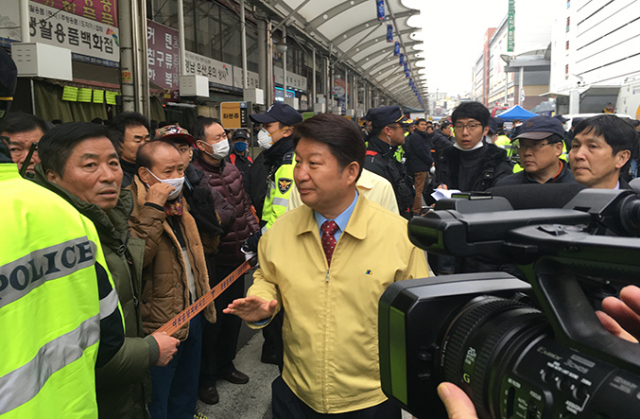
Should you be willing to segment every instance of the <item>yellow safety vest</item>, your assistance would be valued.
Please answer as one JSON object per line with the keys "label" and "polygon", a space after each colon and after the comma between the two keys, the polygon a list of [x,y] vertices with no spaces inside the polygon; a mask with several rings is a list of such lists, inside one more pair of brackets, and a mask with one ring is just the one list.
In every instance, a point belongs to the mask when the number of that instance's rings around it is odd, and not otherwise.
{"label": "yellow safety vest", "polygon": [[0,329],[2,333],[2,361],[0,365],[0,415],[3,419],[24,418],[98,418],[96,398],[94,371],[100,336],[100,305],[95,263],[106,264],[94,225],[68,203],[54,193],[20,177],[15,164],[2,163],[0,167],[0,185],[6,205],[3,210],[0,243]]}
{"label": "yellow safety vest", "polygon": [[288,205],[291,189],[294,188],[294,168],[296,164],[295,159],[295,153],[291,152],[283,156],[284,162],[268,179],[268,188],[263,207],[262,220],[266,223],[263,229],[263,234],[271,227],[278,217],[285,213]]}

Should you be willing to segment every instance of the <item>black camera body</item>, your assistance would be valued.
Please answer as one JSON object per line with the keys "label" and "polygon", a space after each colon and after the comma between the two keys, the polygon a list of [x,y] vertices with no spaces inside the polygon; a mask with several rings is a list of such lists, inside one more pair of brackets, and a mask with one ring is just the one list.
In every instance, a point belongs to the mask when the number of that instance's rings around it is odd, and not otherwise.
{"label": "black camera body", "polygon": [[[601,326],[594,312],[593,295],[588,295],[594,283],[615,289],[627,284],[640,284],[640,238],[612,237],[610,232],[638,236],[639,200],[633,191],[583,190],[562,209],[510,211],[502,199],[488,197],[459,199],[439,203],[435,212],[409,222],[409,236],[414,244],[431,252],[462,257],[479,256],[487,260],[517,263],[526,275],[526,282],[502,272],[452,275],[398,282],[389,287],[381,297],[379,309],[380,366],[382,390],[417,418],[447,418],[446,412],[436,393],[437,384],[445,380],[460,386],[472,399],[480,418],[562,419],[567,418],[630,418],[640,416],[640,346],[611,335]],[[591,287],[585,287],[584,280],[592,281]]]}

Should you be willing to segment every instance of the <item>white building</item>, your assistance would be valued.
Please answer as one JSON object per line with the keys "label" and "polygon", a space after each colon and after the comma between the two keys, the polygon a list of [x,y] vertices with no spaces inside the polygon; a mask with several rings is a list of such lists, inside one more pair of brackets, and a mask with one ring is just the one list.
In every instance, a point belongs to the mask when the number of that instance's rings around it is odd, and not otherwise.
{"label": "white building", "polygon": [[[554,0],[515,0],[513,7],[512,27],[510,23],[511,11],[504,17],[497,28],[489,28],[485,34],[483,50],[475,64],[472,75],[473,89],[473,98],[489,107],[519,104],[527,109],[531,109],[545,99],[538,96],[548,91],[550,58],[548,53],[554,20],[549,11],[555,2]],[[524,86],[525,98],[521,101],[519,85],[519,72],[521,66],[524,70]]]}
{"label": "white building", "polygon": [[559,112],[575,113],[600,112],[607,102],[616,103],[619,87],[632,78],[640,74],[640,0],[574,0],[557,2],[552,7],[550,15],[554,16],[552,47],[550,93],[557,93],[558,103],[564,98],[565,108],[558,107]]}

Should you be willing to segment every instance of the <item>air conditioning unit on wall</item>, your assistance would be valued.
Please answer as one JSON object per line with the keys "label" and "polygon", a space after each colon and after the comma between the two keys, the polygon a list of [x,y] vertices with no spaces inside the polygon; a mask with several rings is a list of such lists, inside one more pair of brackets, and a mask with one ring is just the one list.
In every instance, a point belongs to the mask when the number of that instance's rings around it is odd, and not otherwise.
{"label": "air conditioning unit on wall", "polygon": [[72,62],[72,57],[71,50],[57,46],[40,43],[14,43],[11,45],[12,51],[12,57],[18,70],[18,77],[37,77],[69,81],[73,81]]}

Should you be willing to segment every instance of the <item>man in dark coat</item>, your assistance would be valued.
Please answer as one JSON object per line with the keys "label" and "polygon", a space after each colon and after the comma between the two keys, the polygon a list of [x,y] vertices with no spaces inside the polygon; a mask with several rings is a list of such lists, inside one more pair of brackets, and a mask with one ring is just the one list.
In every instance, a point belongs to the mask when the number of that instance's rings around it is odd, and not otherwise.
{"label": "man in dark coat", "polygon": [[245,191],[248,196],[250,192],[249,179],[250,171],[254,161],[248,153],[248,143],[249,135],[247,130],[243,129],[237,129],[233,134],[231,140],[231,149],[229,154],[226,159],[229,162],[238,168],[242,175],[244,184]]}
{"label": "man in dark coat", "polygon": [[631,189],[621,174],[627,173],[632,151],[637,144],[637,135],[635,129],[622,119],[614,115],[598,115],[581,121],[575,128],[571,149],[569,156],[572,172],[577,182],[591,188],[604,189]]}
{"label": "man in dark coat", "polygon": [[498,180],[496,186],[539,183],[576,183],[567,163],[560,159],[563,151],[563,141],[565,133],[562,124],[558,119],[546,116],[539,116],[530,119],[524,123],[518,136],[514,142],[518,152],[522,171],[510,175]]}
{"label": "man in dark coat", "polygon": [[407,173],[405,168],[394,156],[396,147],[405,143],[404,130],[401,123],[404,119],[399,106],[389,106],[369,110],[368,116],[372,122],[372,132],[369,138],[364,168],[377,174],[387,179],[393,187],[396,197],[400,214],[407,219],[411,218],[415,195],[413,182]]}
{"label": "man in dark coat", "polygon": [[[227,202],[235,208],[235,221],[230,230],[221,240],[217,253],[214,258],[215,268],[215,280],[209,285],[214,286],[228,276],[245,261],[245,255],[241,250],[243,242],[252,234],[259,231],[258,221],[250,210],[251,205],[244,189],[242,175],[236,167],[225,160],[228,155],[230,147],[226,132],[217,120],[210,118],[201,118],[194,125],[192,131],[200,152],[197,160],[193,162],[195,168],[204,172],[199,186],[220,192]],[[199,399],[208,404],[216,404],[219,398],[215,384],[219,378],[237,384],[244,384],[249,381],[249,377],[235,368],[233,361],[235,357],[238,338],[241,325],[241,320],[235,316],[222,313],[222,309],[233,300],[244,296],[244,281],[238,279],[217,299],[217,323],[205,326],[200,379]]]}
{"label": "man in dark coat", "polygon": [[457,107],[452,114],[452,120],[455,130],[455,142],[454,146],[443,151],[442,155],[436,163],[437,182],[440,188],[449,189],[457,189],[463,191],[483,191],[495,185],[497,180],[512,173],[512,165],[505,152],[496,146],[487,142],[485,138],[489,130],[490,113],[485,106],[477,102],[466,102]]}
{"label": "man in dark coat", "polygon": [[406,157],[406,168],[408,173],[412,175],[415,183],[415,197],[412,211],[414,215],[418,215],[422,207],[422,194],[429,171],[434,162],[431,153],[431,138],[433,134],[432,127],[429,134],[429,126],[425,119],[417,119],[415,124],[416,128],[414,132],[406,137],[404,148]]}

